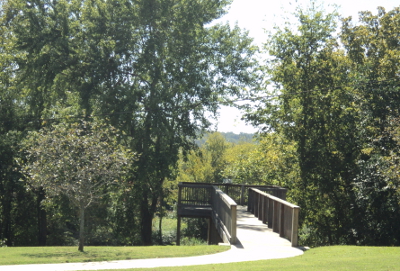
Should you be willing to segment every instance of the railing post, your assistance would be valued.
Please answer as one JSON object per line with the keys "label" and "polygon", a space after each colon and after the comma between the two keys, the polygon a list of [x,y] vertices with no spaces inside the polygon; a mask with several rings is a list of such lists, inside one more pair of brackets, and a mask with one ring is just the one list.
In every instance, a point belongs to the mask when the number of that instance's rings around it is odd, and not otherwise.
{"label": "railing post", "polygon": [[252,206],[253,202],[252,198],[253,194],[252,193],[251,188],[248,188],[248,198],[247,211],[252,213]]}
{"label": "railing post", "polygon": [[263,214],[262,221],[265,225],[267,223],[268,219],[268,197],[264,196],[263,197]]}
{"label": "railing post", "polygon": [[280,208],[280,203],[276,201],[273,201],[273,217],[272,221],[273,227],[273,232],[279,232],[279,228]]}
{"label": "railing post", "polygon": [[245,186],[243,185],[241,185],[241,190],[240,201],[240,205],[242,205],[242,207],[245,203]]}
{"label": "railing post", "polygon": [[268,223],[267,221],[268,228],[273,228],[273,221],[274,205],[274,201],[272,199],[268,198],[268,218],[267,216]]}
{"label": "railing post", "polygon": [[296,247],[298,244],[298,220],[300,208],[298,206],[297,208],[293,208],[292,215],[292,228],[291,241],[292,247]]}
{"label": "railing post", "polygon": [[259,203],[259,193],[255,193],[254,196],[254,206],[253,213],[255,217],[259,217],[258,216],[259,207],[258,209]]}
{"label": "railing post", "polygon": [[232,244],[236,244],[237,238],[237,207],[236,205],[232,205],[231,208],[231,239],[230,243]]}
{"label": "railing post", "polygon": [[263,196],[260,194],[258,194],[258,206],[257,204],[258,212],[258,220],[262,220],[262,206],[263,202],[262,204]]}
{"label": "railing post", "polygon": [[178,215],[177,220],[177,229],[176,244],[178,246],[180,246],[181,232],[181,216]]}
{"label": "railing post", "polygon": [[284,204],[279,204],[281,205],[280,208],[280,216],[279,221],[280,219],[279,223],[280,225],[279,229],[279,233],[280,237],[284,237],[285,235],[285,208]]}
{"label": "railing post", "polygon": [[[180,245],[181,229],[181,216],[178,214],[177,217],[177,228],[176,245],[178,246]],[[177,208],[177,212],[179,213],[179,208],[180,210],[181,206],[182,190],[181,183],[179,183],[178,188],[178,197]]]}

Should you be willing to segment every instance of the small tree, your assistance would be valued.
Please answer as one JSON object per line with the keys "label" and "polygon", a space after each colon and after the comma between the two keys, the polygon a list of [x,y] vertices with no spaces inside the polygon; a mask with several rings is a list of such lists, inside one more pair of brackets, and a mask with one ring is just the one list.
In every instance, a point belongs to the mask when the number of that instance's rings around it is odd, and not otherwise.
{"label": "small tree", "polygon": [[24,172],[32,186],[45,188],[48,197],[64,193],[79,210],[80,229],[79,234],[79,251],[83,252],[84,242],[84,221],[86,208],[95,200],[103,196],[107,191],[106,187],[119,181],[117,179],[124,175],[134,154],[119,145],[115,131],[112,127],[99,124],[95,122],[91,123],[84,121],[78,123],[54,125],[29,134],[25,144],[27,155],[27,161],[23,167]]}

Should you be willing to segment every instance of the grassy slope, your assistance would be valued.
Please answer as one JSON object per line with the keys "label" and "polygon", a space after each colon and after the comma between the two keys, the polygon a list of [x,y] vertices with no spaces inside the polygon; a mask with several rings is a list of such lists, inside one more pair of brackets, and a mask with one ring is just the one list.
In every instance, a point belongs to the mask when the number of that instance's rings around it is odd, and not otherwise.
{"label": "grassy slope", "polygon": [[[232,271],[247,270],[255,271],[262,270],[274,270],[278,271],[285,270],[301,271],[318,270],[400,270],[400,247],[365,247],[343,246],[334,246],[332,247],[324,247],[312,249],[308,251],[302,256],[291,258],[275,260],[267,260],[261,261],[226,264],[215,265],[193,266],[189,267],[191,271],[226,270]],[[188,270],[188,267],[176,267],[172,268],[156,268],[156,270],[165,271],[170,270],[179,271]],[[149,271],[154,269],[127,269],[136,271],[143,270]]]}
{"label": "grassy slope", "polygon": [[139,259],[150,258],[173,257],[177,257],[192,256],[210,254],[221,252],[229,249],[229,247],[219,246],[161,246],[139,247],[93,247],[87,246],[84,253],[78,252],[77,247],[0,247],[0,265],[30,264],[43,263],[55,263],[78,262],[103,261],[114,260]]}

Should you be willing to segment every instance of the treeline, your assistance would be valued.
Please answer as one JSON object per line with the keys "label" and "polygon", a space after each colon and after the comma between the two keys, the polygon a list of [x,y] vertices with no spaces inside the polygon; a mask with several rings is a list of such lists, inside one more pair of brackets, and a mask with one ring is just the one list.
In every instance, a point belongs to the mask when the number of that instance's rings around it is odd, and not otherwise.
{"label": "treeline", "polygon": [[265,184],[278,185],[282,186],[291,182],[287,179],[293,169],[287,168],[288,163],[290,163],[293,158],[281,156],[281,151],[293,152],[293,146],[279,144],[283,143],[273,135],[266,137],[254,138],[250,141],[241,141],[238,143],[231,143],[226,138],[224,133],[214,132],[207,134],[205,143],[199,147],[189,151],[187,154],[181,154],[178,163],[176,182],[195,182],[218,183],[229,182],[239,184]]}
{"label": "treeline", "polygon": [[[219,132],[225,139],[228,142],[236,144],[244,142],[252,142],[255,138],[255,134],[249,133],[244,133],[242,132],[238,134],[233,132]],[[200,146],[204,145],[208,138],[208,136],[207,134],[205,135],[199,139],[196,140],[196,144]]]}

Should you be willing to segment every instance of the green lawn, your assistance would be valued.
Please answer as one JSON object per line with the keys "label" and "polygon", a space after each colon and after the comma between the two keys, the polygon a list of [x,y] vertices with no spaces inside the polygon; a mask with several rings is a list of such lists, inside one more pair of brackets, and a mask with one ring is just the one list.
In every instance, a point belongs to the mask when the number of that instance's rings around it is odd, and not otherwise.
{"label": "green lawn", "polygon": [[[219,270],[234,271],[249,270],[253,271],[264,270],[288,271],[331,270],[392,270],[400,270],[400,247],[365,247],[343,246],[334,246],[332,247],[324,247],[312,249],[306,252],[301,256],[291,258],[275,260],[268,260],[227,264],[195,266],[191,266],[189,270],[200,271]],[[179,271],[188,270],[188,267],[177,267],[171,268],[144,269],[125,269],[137,271],[144,270],[148,271],[152,270],[169,271],[167,270]]]}
{"label": "green lawn", "polygon": [[[191,266],[189,270],[227,270],[231,271],[238,270],[249,270],[253,271],[262,270],[294,270],[292,271],[310,270],[400,270],[400,247],[366,247],[344,246],[331,246],[311,249],[301,256],[291,258],[275,260],[265,260],[261,261],[213,265]],[[229,248],[222,246],[155,246],[151,247],[86,247],[86,251],[83,253],[78,252],[76,247],[17,247],[0,248],[0,265],[15,264],[79,262],[127,259],[188,256],[221,252]],[[158,270],[165,271],[170,270],[179,271],[188,270],[188,267],[175,267],[173,268],[139,269],[127,269],[136,271],[143,270]]]}
{"label": "green lawn", "polygon": [[86,246],[83,253],[79,252],[77,247],[0,247],[0,265],[32,264],[41,263],[57,263],[80,262],[119,260],[134,259],[176,257],[192,256],[210,254],[226,251],[230,247],[218,246],[208,246],[159,246],[137,247],[94,247]]}

